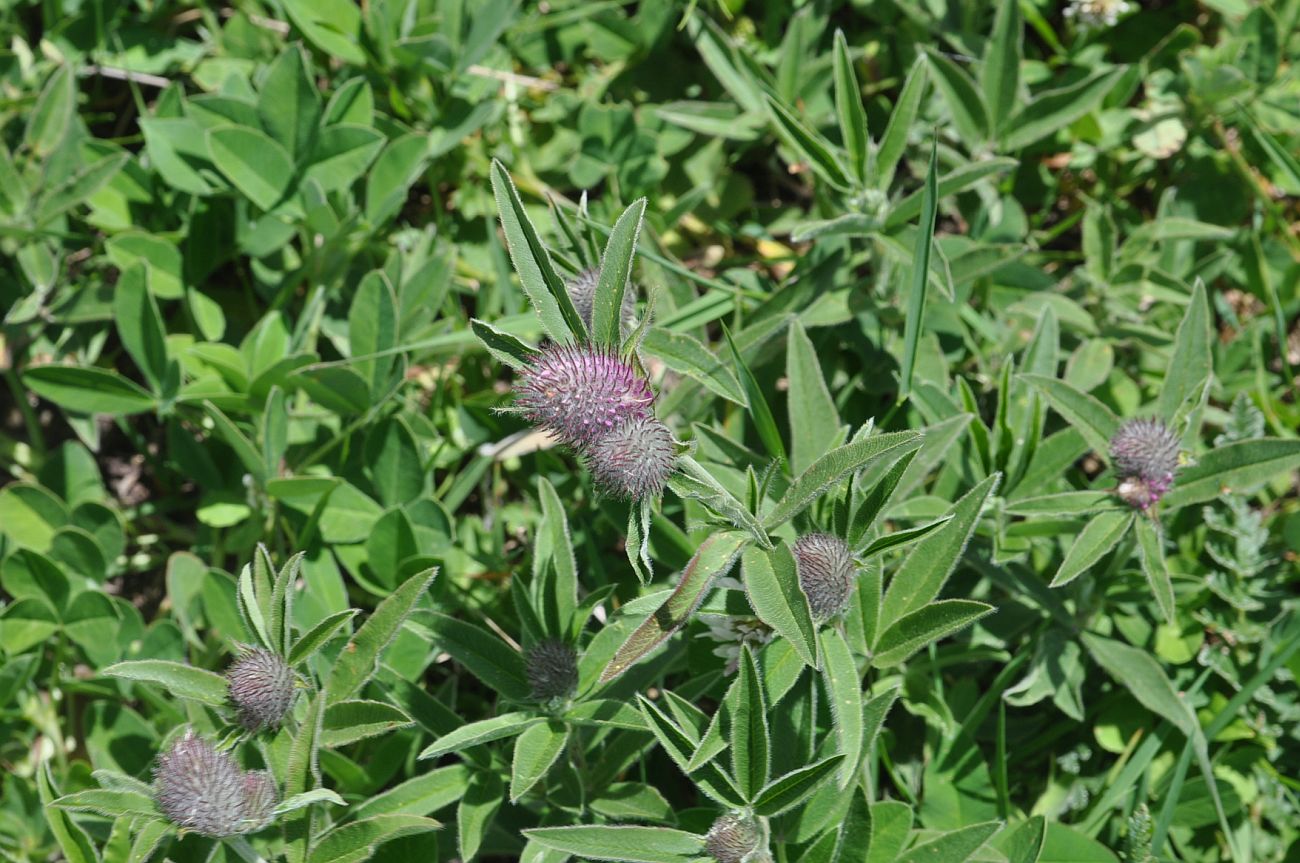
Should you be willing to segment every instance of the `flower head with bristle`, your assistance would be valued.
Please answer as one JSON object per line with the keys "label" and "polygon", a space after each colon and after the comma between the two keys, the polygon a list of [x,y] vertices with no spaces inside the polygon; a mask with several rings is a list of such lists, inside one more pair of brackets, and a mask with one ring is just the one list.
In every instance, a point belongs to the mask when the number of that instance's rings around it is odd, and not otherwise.
{"label": "flower head with bristle", "polygon": [[536,643],[525,654],[525,669],[533,697],[541,701],[565,697],[572,693],[578,684],[577,653],[571,645],[557,639],[547,638]]}
{"label": "flower head with bristle", "polygon": [[155,800],[160,810],[172,823],[201,835],[215,837],[236,835],[248,831],[248,798],[245,783],[245,775],[230,754],[218,750],[209,742],[188,730],[160,758],[155,770]]}
{"label": "flower head with bristle", "polygon": [[236,709],[240,724],[252,731],[278,727],[292,706],[294,694],[294,678],[292,670],[282,656],[260,647],[250,647],[243,650],[242,654],[228,669],[226,675],[229,696]]}
{"label": "flower head with bristle", "polygon": [[652,417],[631,419],[592,442],[585,452],[585,461],[598,488],[612,497],[636,500],[659,496],[674,468],[676,457],[676,445],[671,431],[662,423]]}
{"label": "flower head with bristle", "polygon": [[832,618],[843,612],[847,606],[856,570],[850,549],[842,539],[825,533],[815,533],[802,536],[795,542],[793,548],[799,585],[808,600],[813,617],[819,622]]}
{"label": "flower head with bristle", "polygon": [[761,847],[764,843],[763,830],[755,817],[739,813],[730,813],[721,816],[715,820],[705,837],[705,852],[718,863],[748,863],[765,850]]}
{"label": "flower head with bristle", "polygon": [[1178,463],[1180,444],[1179,439],[1162,420],[1142,418],[1126,421],[1113,436],[1110,443],[1110,456],[1119,484],[1117,493],[1123,500],[1139,510],[1146,511],[1163,497],[1173,485]]}
{"label": "flower head with bristle", "polygon": [[589,346],[551,345],[539,352],[531,364],[522,369],[515,386],[515,406],[530,422],[549,431],[563,443],[580,448],[633,420],[650,417],[654,395],[649,383],[638,375],[633,367],[611,351]]}
{"label": "flower head with bristle", "polygon": [[[594,316],[594,299],[600,276],[600,271],[596,269],[589,269],[581,272],[565,285],[576,310],[589,330],[592,329]],[[629,283],[624,289],[620,314],[620,325],[628,324],[635,316],[635,293],[633,285]]]}
{"label": "flower head with bristle", "polygon": [[269,824],[273,817],[274,810],[279,802],[279,796],[272,775],[265,771],[249,771],[244,774],[244,792],[246,804],[245,826],[243,832],[254,832]]}

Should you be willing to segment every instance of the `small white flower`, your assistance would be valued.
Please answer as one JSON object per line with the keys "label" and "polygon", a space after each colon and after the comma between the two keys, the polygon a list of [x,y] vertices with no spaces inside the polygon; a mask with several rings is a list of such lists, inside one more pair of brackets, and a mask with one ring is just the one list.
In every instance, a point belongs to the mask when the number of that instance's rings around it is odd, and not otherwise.
{"label": "small white flower", "polygon": [[1064,11],[1065,18],[1077,21],[1083,27],[1112,27],[1116,25],[1120,17],[1132,9],[1134,5],[1126,0],[1071,0]]}
{"label": "small white flower", "polygon": [[756,649],[771,641],[776,633],[758,618],[738,617],[728,615],[704,613],[698,616],[709,628],[707,636],[720,644],[711,652],[716,656],[727,660],[725,671],[727,675],[733,674],[737,669],[742,647],[747,644],[752,648]]}

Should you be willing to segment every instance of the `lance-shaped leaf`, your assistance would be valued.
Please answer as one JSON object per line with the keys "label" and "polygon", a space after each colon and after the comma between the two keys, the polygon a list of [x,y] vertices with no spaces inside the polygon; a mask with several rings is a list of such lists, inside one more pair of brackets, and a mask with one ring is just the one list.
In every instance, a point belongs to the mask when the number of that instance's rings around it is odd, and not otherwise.
{"label": "lance-shaped leaf", "polygon": [[396,637],[399,630],[436,575],[437,569],[431,568],[410,577],[391,594],[382,601],[341,652],[332,670],[327,687],[332,704],[356,695],[375,672],[383,652]]}
{"label": "lance-shaped leaf", "polygon": [[875,460],[895,457],[920,446],[922,437],[914,432],[906,431],[871,435],[833,449],[817,460],[793,481],[780,500],[765,517],[763,523],[766,530],[774,530],[801,512],[847,474],[863,469]]}
{"label": "lance-shaped leaf", "polygon": [[619,218],[610,233],[602,260],[599,278],[593,298],[592,319],[592,339],[596,344],[617,348],[621,339],[623,300],[630,276],[642,221],[647,202],[644,197],[634,202]]}
{"label": "lance-shaped leaf", "polygon": [[551,338],[561,344],[587,341],[586,328],[551,260],[550,256],[526,212],[516,187],[502,164],[494,160],[491,170],[491,181],[509,252],[522,286],[537,312],[544,329]]}
{"label": "lance-shaped leaf", "polygon": [[844,759],[844,755],[836,754],[806,767],[797,769],[771,781],[755,798],[753,806],[755,813],[767,817],[772,817],[792,808],[807,799],[826,781],[832,777]]}
{"label": "lance-shaped leaf", "polygon": [[156,684],[170,694],[218,707],[227,705],[227,685],[224,677],[213,672],[180,663],[163,660],[136,660],[118,663],[102,670],[104,675],[135,681]]}
{"label": "lance-shaped leaf", "polygon": [[813,668],[818,667],[816,632],[806,596],[799,586],[795,560],[789,546],[782,544],[770,552],[754,547],[746,548],[742,557],[742,576],[750,603],[758,617],[785,639],[804,663]]}
{"label": "lance-shaped leaf", "polygon": [[1079,533],[1049,586],[1058,587],[1068,583],[1092,567],[1106,554],[1115,547],[1128,530],[1134,519],[1134,513],[1118,510],[1099,513],[1090,520]]}
{"label": "lance-shaped leaf", "polygon": [[731,737],[732,771],[741,793],[751,799],[768,781],[771,756],[766,697],[763,691],[762,679],[753,652],[746,647],[742,649],[742,655],[738,664],[737,676],[727,697],[731,712]]}
{"label": "lance-shaped leaf", "polygon": [[826,628],[819,635],[823,662],[822,677],[833,720],[838,750],[844,757],[839,776],[838,784],[841,790],[847,788],[856,776],[864,742],[864,719],[861,680],[855,660],[844,637],[835,628]]}
{"label": "lance-shaped leaf", "polygon": [[703,847],[702,837],[683,831],[664,827],[620,825],[575,825],[571,826],[538,828],[523,831],[527,837],[545,847],[575,858],[630,863],[686,863],[701,856]]}
{"label": "lance-shaped leaf", "polygon": [[1239,441],[1216,448],[1200,456],[1195,464],[1181,469],[1177,474],[1173,488],[1161,501],[1162,508],[1172,509],[1211,500],[1225,492],[1240,492],[1284,475],[1300,466],[1300,441],[1287,439],[1263,438]]}
{"label": "lance-shaped leaf", "polygon": [[1095,452],[1102,454],[1108,452],[1110,441],[1120,424],[1118,417],[1107,407],[1096,398],[1058,379],[1034,374],[1020,374],[1020,378],[1032,384],[1046,397],[1053,408],[1082,435]]}
{"label": "lance-shaped leaf", "polygon": [[658,646],[685,624],[701,603],[715,579],[729,571],[745,543],[745,535],[737,531],[724,531],[710,536],[701,545],[686,567],[677,586],[658,609],[632,633],[616,653],[601,675],[600,682],[605,683],[617,677]]}
{"label": "lance-shaped leaf", "polygon": [[1174,622],[1175,602],[1171,579],[1165,562],[1162,531],[1159,523],[1151,519],[1137,518],[1135,522],[1135,530],[1144,574],[1165,620],[1170,623]]}
{"label": "lance-shaped leaf", "polygon": [[882,618],[886,625],[920,609],[937,596],[956,565],[971,537],[986,502],[996,489],[1000,480],[1000,474],[994,474],[984,480],[955,503],[949,513],[949,520],[915,544],[891,581],[883,599]]}
{"label": "lance-shaped leaf", "polygon": [[911,275],[905,318],[903,355],[900,376],[899,398],[904,399],[910,394],[924,315],[929,282],[930,262],[937,209],[937,139],[933,143],[921,200],[920,220],[912,258]]}
{"label": "lance-shaped leaf", "polygon": [[874,667],[885,668],[900,664],[916,652],[932,642],[965,628],[995,609],[991,606],[978,601],[951,599],[932,603],[899,619],[886,629],[880,637],[871,661]]}

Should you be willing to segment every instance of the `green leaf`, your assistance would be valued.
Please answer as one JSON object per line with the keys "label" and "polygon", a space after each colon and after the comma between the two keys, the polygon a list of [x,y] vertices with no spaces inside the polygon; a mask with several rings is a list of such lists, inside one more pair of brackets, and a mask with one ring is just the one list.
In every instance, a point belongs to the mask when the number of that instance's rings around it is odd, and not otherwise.
{"label": "green leaf", "polygon": [[826,385],[815,349],[801,323],[797,319],[791,323],[787,339],[786,372],[788,383],[787,412],[790,422],[791,456],[791,470],[797,473],[803,471],[831,448],[837,437],[841,422],[832,397]]}
{"label": "green leaf", "polygon": [[361,28],[361,8],[349,0],[283,0],[283,6],[293,24],[309,41],[323,52],[344,62],[356,65],[365,65],[366,57],[362,49]]}
{"label": "green leaf", "polygon": [[381,702],[366,700],[343,700],[330,703],[326,709],[322,725],[321,741],[324,746],[337,747],[413,725],[413,720],[404,711],[394,706]]}
{"label": "green leaf", "polygon": [[843,755],[835,754],[812,765],[794,770],[770,782],[755,798],[753,808],[756,814],[766,817],[772,817],[790,809],[804,801],[832,776],[844,759]]}
{"label": "green leaf", "polygon": [[[647,725],[663,749],[682,771],[690,775],[691,780],[702,793],[724,805],[734,807],[742,805],[746,802],[730,777],[711,761],[707,761],[701,766],[690,769],[692,760],[701,743],[698,731],[685,728],[666,715],[658,706],[642,695],[638,694],[638,703]],[[705,722],[702,713],[699,718],[700,723]]]}
{"label": "green leaf", "polygon": [[843,31],[836,29],[834,41],[834,88],[841,138],[847,151],[851,169],[860,184],[866,183],[870,143],[867,119],[863,105],[860,87],[856,77]]}
{"label": "green leaf", "polygon": [[481,770],[473,774],[457,809],[457,839],[460,859],[467,863],[476,856],[486,833],[502,803],[504,791],[504,784],[500,776],[493,770]]}
{"label": "green leaf", "polygon": [[28,116],[24,139],[27,146],[40,158],[48,157],[62,141],[71,125],[77,110],[76,97],[76,86],[71,65],[66,62],[56,66],[41,91],[31,112]]}
{"label": "green leaf", "polygon": [[138,385],[114,372],[91,366],[82,367],[47,365],[28,369],[23,375],[23,383],[36,394],[72,411],[90,414],[128,415],[152,410],[156,404],[152,395]]}
{"label": "green leaf", "polygon": [[880,637],[872,659],[872,665],[878,668],[887,668],[900,664],[917,651],[931,643],[967,627],[994,610],[993,606],[980,602],[968,600],[950,599],[934,602],[904,616],[885,629]]}
{"label": "green leaf", "polygon": [[700,383],[714,393],[738,405],[747,405],[745,394],[733,372],[716,357],[706,346],[693,336],[660,327],[655,327],[646,332],[641,349],[647,354],[663,361],[667,367]]}
{"label": "green leaf", "polygon": [[808,163],[814,172],[837,189],[848,190],[852,185],[851,179],[829,143],[819,134],[805,125],[791,110],[769,95],[764,95],[770,116],[779,135],[802,159]]}
{"label": "green leaf", "polygon": [[542,517],[536,532],[534,555],[534,577],[538,578],[547,563],[555,578],[544,580],[545,588],[544,594],[535,597],[544,611],[549,634],[557,636],[570,629],[578,600],[579,582],[571,535],[564,505],[552,484],[543,477],[538,480]]}
{"label": "green leaf", "polygon": [[1234,442],[1216,448],[1200,456],[1195,464],[1181,469],[1176,475],[1174,487],[1162,500],[1162,507],[1174,509],[1210,500],[1226,492],[1242,493],[1294,470],[1300,465],[1300,441],[1288,439],[1262,438]]}
{"label": "green leaf", "polygon": [[1080,531],[1049,586],[1058,587],[1068,583],[1089,569],[1117,545],[1133,523],[1134,515],[1131,511],[1116,510],[1103,512],[1096,515]]}
{"label": "green leaf", "polygon": [[963,863],[971,858],[982,845],[1002,827],[1001,822],[994,821],[976,824],[950,831],[938,837],[917,845],[897,858],[897,863]]}
{"label": "green leaf", "polygon": [[46,761],[36,766],[36,781],[38,798],[45,809],[46,823],[68,863],[99,863],[99,857],[89,835],[63,810],[51,808],[57,793],[51,774],[51,761]]}
{"label": "green leaf", "polygon": [[934,75],[936,86],[943,95],[954,124],[962,138],[971,143],[985,140],[988,136],[988,110],[971,76],[937,49],[926,46],[922,49]]}
{"label": "green leaf", "polygon": [[595,344],[617,349],[620,344],[623,324],[623,300],[631,275],[636,249],[647,202],[645,198],[640,198],[626,209],[616,222],[609,235],[602,259],[599,278],[593,298],[591,339]]}
{"label": "green leaf", "polygon": [[783,544],[769,552],[755,547],[745,548],[742,557],[742,576],[749,601],[758,617],[786,640],[806,665],[814,668],[818,666],[816,632],[806,597],[799,585],[794,557],[788,546]]}
{"label": "green leaf", "polygon": [[1023,51],[1023,25],[1017,0],[1000,0],[997,5],[992,36],[986,48],[981,75],[981,82],[984,98],[989,110],[991,130],[994,136],[1002,133],[1007,119],[1015,108],[1019,83],[1019,69]]}
{"label": "green leaf", "polygon": [[517,651],[479,626],[439,613],[434,613],[421,618],[430,625],[438,647],[445,651],[487,685],[509,699],[516,701],[528,700],[531,690],[525,673],[523,659]]}
{"label": "green leaf", "polygon": [[937,596],[959,560],[974,531],[980,515],[987,501],[995,492],[1000,482],[1000,474],[992,474],[957,501],[949,512],[950,519],[916,544],[895,573],[883,598],[882,619],[887,625],[921,609]]}
{"label": "green leaf", "polygon": [[[309,702],[290,746],[285,771],[283,794],[286,799],[305,793],[319,782],[318,754],[327,697],[326,691],[319,691]],[[306,807],[295,812],[283,821],[286,863],[305,863],[313,836],[314,808]]]}
{"label": "green leaf", "polygon": [[294,795],[280,802],[274,809],[274,815],[278,818],[286,814],[320,803],[328,803],[339,806],[346,806],[346,801],[333,790],[322,788],[318,788],[309,791]]}
{"label": "green leaf", "polygon": [[724,323],[722,330],[730,350],[734,365],[746,395],[746,401],[757,432],[768,454],[779,462],[787,462],[787,456],[785,447],[771,410],[760,385],[752,373],[732,338],[729,330]]}
{"label": "green leaf", "polygon": [[101,670],[104,675],[140,682],[156,684],[170,694],[217,707],[226,706],[228,688],[224,677],[213,672],[176,662],[162,660],[149,659],[121,662]]}
{"label": "green leaf", "polygon": [[364,213],[367,220],[375,226],[382,225],[395,216],[407,199],[411,186],[424,170],[429,154],[429,138],[425,134],[413,132],[391,141],[384,149],[370,169],[367,178]]}
{"label": "green leaf", "polygon": [[1135,528],[1142,568],[1162,615],[1168,623],[1174,623],[1175,601],[1171,580],[1165,561],[1163,547],[1164,541],[1159,523],[1151,519],[1135,518]]}
{"label": "green leaf", "polygon": [[742,794],[750,799],[769,781],[771,755],[766,702],[762,682],[754,654],[748,647],[743,647],[738,664],[737,676],[727,696],[731,711],[731,735],[732,773]]}
{"label": "green leaf", "polygon": [[361,863],[371,857],[379,845],[396,838],[415,835],[439,829],[442,825],[433,819],[408,815],[378,815],[350,822],[334,828],[315,841],[306,863]]}
{"label": "green leaf", "polygon": [[1006,123],[1007,132],[1003,137],[1003,149],[1009,151],[1019,150],[1063,128],[1096,108],[1124,74],[1124,66],[1097,71],[1089,77],[1065,87],[1040,94]]}
{"label": "green leaf", "polygon": [[834,449],[815,461],[812,465],[795,479],[780,500],[764,519],[764,528],[774,530],[804,510],[846,475],[860,470],[877,460],[882,461],[919,447],[923,440],[917,433],[908,431],[869,435]]}
{"label": "green leaf", "polygon": [[272,62],[261,84],[257,112],[263,128],[293,157],[300,158],[307,152],[316,135],[321,113],[320,94],[311,76],[301,46],[290,45]]}
{"label": "green leaf", "polygon": [[[984,178],[1013,169],[1020,164],[1016,159],[996,157],[965,164],[936,179],[933,193],[936,201],[972,187]],[[891,208],[885,221],[886,230],[904,225],[923,211],[926,196],[931,188],[928,181],[923,188],[912,193]],[[999,251],[999,257],[1004,258],[1005,254]]]}
{"label": "green leaf", "polygon": [[1053,408],[1073,426],[1077,429],[1094,451],[1100,454],[1108,453],[1110,441],[1120,424],[1118,417],[1107,407],[1094,397],[1058,379],[1034,374],[1019,374],[1020,378],[1030,383],[1046,397]]}
{"label": "green leaf", "polygon": [[166,335],[156,301],[146,287],[148,272],[143,264],[136,264],[121,272],[114,293],[114,319],[122,343],[156,394],[161,393],[167,373],[169,358],[165,339]]}
{"label": "green leaf", "polygon": [[1189,400],[1198,398],[1204,383],[1213,373],[1211,318],[1204,282],[1197,278],[1187,308],[1176,333],[1173,351],[1157,402],[1157,412],[1167,420],[1173,420]]}
{"label": "green leaf", "polygon": [[418,444],[406,421],[400,415],[373,425],[366,439],[365,454],[373,483],[382,502],[388,506],[400,506],[414,502],[425,492],[425,472]]}
{"label": "green leaf", "polygon": [[679,498],[698,500],[724,520],[744,530],[764,548],[771,548],[771,541],[766,532],[746,505],[739,500],[727,489],[705,468],[688,455],[678,457],[676,464],[678,471],[669,477],[668,485]]}
{"label": "green leaf", "polygon": [[360,690],[376,671],[381,657],[436,575],[437,569],[429,569],[410,577],[389,596],[384,599],[344,648],[331,671],[327,686],[330,704],[350,698]]}
{"label": "green leaf", "polygon": [[555,270],[549,254],[527,214],[514,183],[500,161],[494,161],[491,170],[491,181],[510,256],[523,288],[533,305],[547,334],[556,342],[562,344],[587,342],[586,327],[575,308],[562,280]]}
{"label": "green leaf", "polygon": [[283,197],[294,175],[292,159],[284,147],[260,131],[249,127],[227,125],[210,129],[207,133],[208,148],[214,165],[235,187],[262,210],[268,211],[274,208]]}
{"label": "green leaf", "polygon": [[538,354],[536,350],[515,336],[498,329],[492,325],[475,318],[470,321],[471,329],[493,357],[514,369],[520,369],[529,365]]}
{"label": "green leaf", "polygon": [[382,396],[388,389],[394,358],[389,352],[396,346],[398,330],[398,305],[394,290],[386,275],[381,271],[372,271],[362,278],[351,304],[348,317],[349,346],[352,358],[352,368],[366,381],[372,400]]}
{"label": "green leaf", "polygon": [[899,392],[900,400],[906,399],[910,393],[923,322],[929,281],[929,272],[938,199],[936,174],[937,168],[937,139],[932,146],[922,199],[920,220],[911,267],[911,280],[905,316],[904,343]]}
{"label": "green leaf", "polygon": [[303,173],[303,181],[315,180],[324,192],[334,192],[347,189],[361,176],[376,158],[386,142],[382,134],[366,126],[351,124],[342,124],[322,128]]}
{"label": "green leaf", "polygon": [[605,683],[617,677],[662,643],[686,623],[702,601],[715,580],[729,571],[745,543],[744,534],[734,531],[722,531],[710,535],[700,546],[684,570],[677,586],[658,608],[628,637],[601,674],[600,682]]}
{"label": "green leaf", "polygon": [[528,838],[546,847],[575,857],[595,860],[618,861],[625,863],[685,863],[702,855],[703,839],[697,835],[665,827],[614,825],[578,825],[574,826],[537,828],[523,831]]}
{"label": "green leaf", "polygon": [[150,796],[136,792],[122,790],[88,789],[61,797],[53,801],[50,805],[67,811],[88,812],[108,818],[115,818],[125,815],[138,817],[159,819],[163,817],[156,807],[153,800]]}
{"label": "green leaf", "polygon": [[884,191],[890,188],[897,166],[905,152],[909,134],[914,126],[928,82],[928,65],[924,57],[918,56],[914,62],[896,102],[878,148],[876,167],[876,187]]}
{"label": "green leaf", "polygon": [[470,771],[464,764],[455,764],[427,772],[399,784],[370,798],[353,810],[352,817],[363,819],[381,815],[427,815],[445,807],[462,798],[468,786]]}
{"label": "green leaf", "polygon": [[510,712],[492,718],[466,724],[447,734],[425,748],[419,755],[419,759],[429,759],[478,745],[515,736],[521,733],[533,724],[544,721],[544,718],[530,713]]}
{"label": "green leaf", "polygon": [[544,777],[562,752],[568,740],[568,728],[562,721],[551,719],[526,728],[516,741],[512,763],[510,787],[510,799],[512,803],[518,800]]}
{"label": "green leaf", "polygon": [[1009,863],[1038,863],[1046,838],[1047,822],[1044,816],[1038,815],[1032,817],[1013,828],[1008,828],[1007,832],[999,837],[999,843]]}
{"label": "green leaf", "polygon": [[838,752],[844,756],[838,783],[840,790],[848,789],[857,775],[864,745],[864,719],[861,678],[854,658],[842,634],[834,628],[827,628],[818,633],[823,663],[822,678],[833,721]]}
{"label": "green leaf", "polygon": [[1199,722],[1192,709],[1176,691],[1156,660],[1147,652],[1115,640],[1084,632],[1081,637],[1090,654],[1109,674],[1126,687],[1141,704],[1159,716],[1169,721],[1190,738],[1200,734]]}

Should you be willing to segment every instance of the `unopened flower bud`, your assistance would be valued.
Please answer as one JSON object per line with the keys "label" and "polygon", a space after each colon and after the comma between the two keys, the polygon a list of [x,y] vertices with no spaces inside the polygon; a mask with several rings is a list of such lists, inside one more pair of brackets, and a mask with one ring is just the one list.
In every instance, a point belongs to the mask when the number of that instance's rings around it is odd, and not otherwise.
{"label": "unopened flower bud", "polygon": [[746,863],[753,860],[763,842],[762,828],[754,817],[732,812],[722,816],[715,820],[705,838],[705,852],[719,863]]}
{"label": "unopened flower bud", "polygon": [[1111,439],[1110,455],[1119,484],[1117,491],[1120,497],[1135,508],[1145,511],[1161,499],[1173,485],[1180,445],[1178,437],[1159,419],[1136,419],[1125,422]]}
{"label": "unopened flower bud", "polygon": [[600,490],[613,497],[636,500],[659,496],[673,470],[676,456],[674,438],[666,425],[651,417],[634,419],[610,431],[593,442],[586,450],[586,464]]}
{"label": "unopened flower bud", "polygon": [[847,606],[856,570],[849,547],[842,539],[825,533],[814,533],[800,537],[793,546],[799,585],[808,600],[810,609],[815,620],[821,622],[840,614]]}
{"label": "unopened flower bud", "polygon": [[235,835],[246,831],[247,801],[244,774],[233,758],[189,730],[161,756],[155,770],[155,798],[160,811],[174,824],[204,836],[219,837]]}
{"label": "unopened flower bud", "polygon": [[570,695],[578,684],[577,654],[573,647],[559,640],[549,638],[538,642],[528,650],[525,659],[525,668],[533,697],[542,701]]}
{"label": "unopened flower bud", "polygon": [[[594,298],[600,275],[600,270],[590,269],[580,273],[571,281],[566,284],[569,295],[579,315],[589,330],[593,327],[594,313]],[[629,323],[635,316],[635,290],[629,283],[624,289],[620,317],[620,326]]]}
{"label": "unopened flower bud", "polygon": [[279,726],[292,705],[294,694],[294,675],[286,661],[277,654],[260,647],[245,649],[240,657],[231,665],[226,674],[229,696],[236,709],[239,721],[246,728],[253,731]]}

